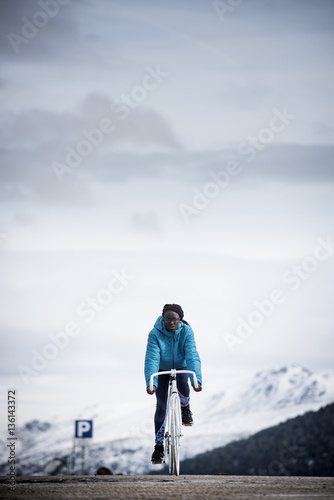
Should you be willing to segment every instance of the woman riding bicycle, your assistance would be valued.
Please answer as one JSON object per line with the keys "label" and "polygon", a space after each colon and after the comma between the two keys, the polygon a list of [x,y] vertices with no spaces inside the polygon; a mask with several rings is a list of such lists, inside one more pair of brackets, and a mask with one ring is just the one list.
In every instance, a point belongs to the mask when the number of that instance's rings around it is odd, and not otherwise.
{"label": "woman riding bicycle", "polygon": [[[162,375],[155,378],[152,392],[149,388],[150,376],[159,371],[166,371],[174,368],[178,370],[187,369],[195,372],[198,380],[198,388],[193,390],[197,392],[202,391],[201,362],[197,350],[193,331],[189,324],[183,319],[184,314],[180,305],[174,304],[166,304],[163,309],[162,314],[156,321],[154,327],[149,333],[145,359],[145,366],[146,390],[148,394],[156,394],[157,402],[154,420],[155,428],[155,448],[151,458],[153,464],[163,463],[164,453],[163,444],[165,429],[166,406],[168,391],[169,375]],[[190,399],[190,389],[188,381],[188,374],[179,373],[177,377],[177,384],[181,403],[182,425],[193,425],[193,421],[189,403]]]}

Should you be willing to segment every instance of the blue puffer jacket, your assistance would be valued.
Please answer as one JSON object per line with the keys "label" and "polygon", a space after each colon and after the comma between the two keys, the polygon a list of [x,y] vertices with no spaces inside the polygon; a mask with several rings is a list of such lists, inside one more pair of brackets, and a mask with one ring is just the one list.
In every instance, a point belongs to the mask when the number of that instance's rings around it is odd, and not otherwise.
{"label": "blue puffer jacket", "polygon": [[[179,369],[185,367],[190,370],[195,372],[199,383],[202,384],[201,367],[201,363],[199,355],[197,351],[194,335],[192,328],[181,321],[178,329],[174,332],[169,332],[166,328],[162,316],[160,316],[155,323],[153,328],[150,332],[148,338],[145,360],[145,370],[146,387],[149,387],[150,378],[152,374],[161,370],[169,370],[173,368]],[[154,385],[158,387],[158,377],[154,377]]]}

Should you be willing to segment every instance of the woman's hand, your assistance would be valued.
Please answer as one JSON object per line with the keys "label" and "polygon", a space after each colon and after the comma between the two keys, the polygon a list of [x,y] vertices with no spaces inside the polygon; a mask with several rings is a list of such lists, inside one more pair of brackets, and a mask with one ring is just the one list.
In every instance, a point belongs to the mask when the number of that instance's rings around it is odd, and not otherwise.
{"label": "woman's hand", "polygon": [[200,383],[198,383],[198,387],[197,388],[193,387],[195,392],[200,392],[202,389],[202,387]]}
{"label": "woman's hand", "polygon": [[154,394],[156,390],[156,386],[153,386],[153,390],[151,391],[149,387],[146,388],[146,390],[149,395],[153,395]]}

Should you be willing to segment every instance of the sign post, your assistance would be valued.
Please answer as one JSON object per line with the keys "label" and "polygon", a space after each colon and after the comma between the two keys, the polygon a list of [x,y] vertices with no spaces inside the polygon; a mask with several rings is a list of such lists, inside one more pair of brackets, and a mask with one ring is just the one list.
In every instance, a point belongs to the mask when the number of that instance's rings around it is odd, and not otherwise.
{"label": "sign post", "polygon": [[73,468],[75,473],[75,464],[76,450],[76,446],[82,446],[81,463],[81,473],[84,474],[85,462],[85,451],[86,447],[90,445],[93,435],[93,420],[75,420],[75,433],[73,449]]}

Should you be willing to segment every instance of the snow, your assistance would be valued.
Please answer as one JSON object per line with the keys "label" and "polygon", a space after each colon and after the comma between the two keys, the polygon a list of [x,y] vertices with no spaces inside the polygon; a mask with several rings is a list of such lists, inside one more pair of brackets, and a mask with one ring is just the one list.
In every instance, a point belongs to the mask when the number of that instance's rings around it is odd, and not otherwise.
{"label": "snow", "polygon": [[[191,406],[194,416],[195,425],[191,427],[183,427],[183,437],[181,441],[181,458],[188,458],[200,453],[226,444],[232,441],[247,437],[262,429],[272,426],[310,410],[316,410],[334,401],[334,373],[314,373],[299,365],[290,365],[276,369],[269,370],[231,380],[218,380],[200,393],[191,393]],[[127,406],[114,408],[106,404],[83,408],[81,418],[94,420],[94,438],[86,453],[86,472],[92,474],[102,465],[112,468],[115,473],[142,474],[162,467],[149,464],[154,442],[153,417],[155,405],[155,397],[148,397],[142,405],[138,405],[130,412]],[[52,423],[35,420],[19,428],[17,454],[19,461],[18,469],[25,474],[43,474],[43,468],[48,461],[54,458],[70,457],[73,449],[74,420],[65,420],[59,415]],[[0,469],[1,474],[6,474],[6,447],[3,442],[1,448],[3,452]],[[80,463],[78,448],[77,467]]]}

